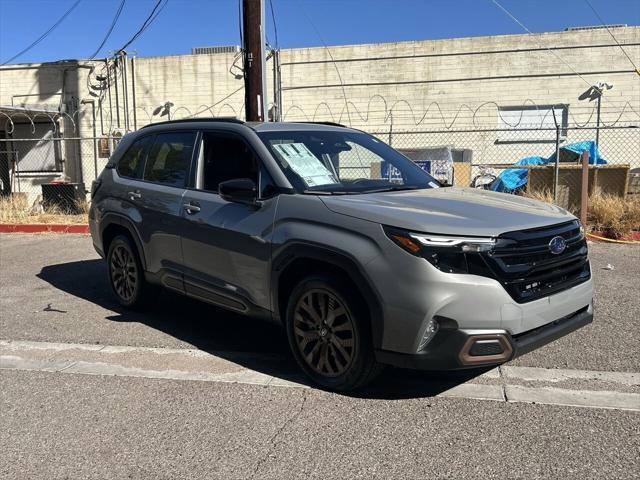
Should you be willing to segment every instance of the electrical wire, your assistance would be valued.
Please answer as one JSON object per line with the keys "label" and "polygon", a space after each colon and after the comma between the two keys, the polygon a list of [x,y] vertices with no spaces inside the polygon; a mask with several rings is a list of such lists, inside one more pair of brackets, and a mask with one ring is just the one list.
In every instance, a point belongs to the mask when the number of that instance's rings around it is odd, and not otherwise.
{"label": "electrical wire", "polygon": [[336,71],[341,87],[345,103],[345,105],[349,126],[351,126],[351,115],[349,109],[349,102],[346,94],[346,90],[339,70],[331,52],[319,31],[307,13],[302,3],[300,3],[301,9],[305,16],[317,35],[328,54]]}
{"label": "electrical wire", "polygon": [[242,6],[241,4],[242,0],[238,0],[238,26],[240,38],[240,44],[241,50],[244,50],[244,38],[243,32],[242,11]]}
{"label": "electrical wire", "polygon": [[276,49],[279,49],[279,44],[277,26],[274,10],[273,4],[273,0],[269,0],[271,14],[273,26],[274,27],[275,45]]}
{"label": "electrical wire", "polygon": [[242,86],[232,92],[217,102],[205,108],[186,118],[193,118],[202,113],[203,113],[208,110],[211,112],[211,109],[216,106],[223,102],[235,94],[244,89],[244,86]]}
{"label": "electrical wire", "polygon": [[[547,46],[540,43],[536,42],[539,48],[543,48],[548,51],[564,64],[576,75],[586,84],[590,87],[592,86],[592,83],[588,81],[567,62],[555,52]],[[491,0],[493,4],[494,4],[506,14],[515,22],[533,37],[534,35],[532,31],[530,30],[519,20],[509,11],[504,7],[496,0]]]}
{"label": "electrical wire", "polygon": [[78,5],[82,0],[76,0],[72,6],[46,31],[32,43],[9,59],[0,65],[6,65],[30,50],[37,45],[59,26]]}
{"label": "electrical wire", "polygon": [[117,10],[110,26],[106,34],[101,43],[94,53],[89,57],[89,61],[90,60],[94,59],[104,46],[111,34],[117,22],[125,4],[126,0],[121,0],[121,1]]}
{"label": "electrical wire", "polygon": [[629,61],[633,66],[637,74],[640,75],[640,70],[620,43],[599,14],[590,2],[589,0],[585,0],[585,1],[604,27],[615,42],[620,48]]}
{"label": "electrical wire", "polygon": [[119,50],[120,51],[124,50],[140,36],[155,20],[167,4],[169,0],[161,0],[157,0],[156,4],[149,15],[140,28]]}

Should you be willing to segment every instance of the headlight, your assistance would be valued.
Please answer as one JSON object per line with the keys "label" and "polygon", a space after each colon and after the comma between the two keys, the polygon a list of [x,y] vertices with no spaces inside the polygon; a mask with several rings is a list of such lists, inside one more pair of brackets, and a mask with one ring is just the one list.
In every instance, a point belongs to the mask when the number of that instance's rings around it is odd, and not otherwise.
{"label": "headlight", "polygon": [[482,252],[491,252],[496,244],[496,239],[491,237],[467,237],[416,233],[389,227],[385,227],[385,232],[391,240],[410,254],[424,258],[441,271],[452,273],[468,273],[486,275],[487,265],[478,254]]}

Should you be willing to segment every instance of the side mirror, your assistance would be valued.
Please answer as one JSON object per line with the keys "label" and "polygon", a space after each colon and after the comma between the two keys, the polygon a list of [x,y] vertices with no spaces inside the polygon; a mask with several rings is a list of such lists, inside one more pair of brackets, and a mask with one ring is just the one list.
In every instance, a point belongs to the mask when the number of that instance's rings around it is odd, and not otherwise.
{"label": "side mirror", "polygon": [[253,180],[246,178],[239,178],[221,182],[218,187],[219,194],[224,200],[254,206],[258,204],[257,199],[257,186]]}

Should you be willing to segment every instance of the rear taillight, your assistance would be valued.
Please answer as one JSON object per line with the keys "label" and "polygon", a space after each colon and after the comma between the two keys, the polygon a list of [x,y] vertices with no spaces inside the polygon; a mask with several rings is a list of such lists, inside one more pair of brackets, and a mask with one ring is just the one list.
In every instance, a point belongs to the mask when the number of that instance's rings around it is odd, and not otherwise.
{"label": "rear taillight", "polygon": [[91,199],[93,199],[97,191],[101,185],[101,183],[102,183],[100,179],[97,179],[92,182],[90,195]]}

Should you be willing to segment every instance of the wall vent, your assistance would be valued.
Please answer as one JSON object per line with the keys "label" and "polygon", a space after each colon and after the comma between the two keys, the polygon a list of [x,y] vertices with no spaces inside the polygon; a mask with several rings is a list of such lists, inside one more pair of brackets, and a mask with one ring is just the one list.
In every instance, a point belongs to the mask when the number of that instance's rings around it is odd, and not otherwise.
{"label": "wall vent", "polygon": [[565,28],[565,31],[573,31],[594,30],[608,29],[617,28],[621,28],[629,26],[626,24],[610,24],[608,25],[587,26],[575,27],[569,27]]}
{"label": "wall vent", "polygon": [[231,45],[227,46],[222,46],[202,47],[198,47],[192,48],[191,53],[195,55],[204,54],[209,54],[232,53],[236,53],[240,51],[240,47],[236,45]]}

